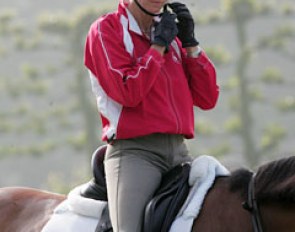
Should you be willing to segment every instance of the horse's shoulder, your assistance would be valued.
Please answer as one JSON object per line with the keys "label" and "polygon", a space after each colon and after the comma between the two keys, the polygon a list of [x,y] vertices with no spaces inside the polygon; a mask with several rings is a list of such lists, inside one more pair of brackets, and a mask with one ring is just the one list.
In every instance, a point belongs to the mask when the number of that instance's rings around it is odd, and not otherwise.
{"label": "horse's shoulder", "polygon": [[230,181],[228,176],[223,176],[221,177],[217,177],[214,182],[209,192],[220,194],[221,192],[225,192],[229,191],[230,187],[229,188],[230,184]]}

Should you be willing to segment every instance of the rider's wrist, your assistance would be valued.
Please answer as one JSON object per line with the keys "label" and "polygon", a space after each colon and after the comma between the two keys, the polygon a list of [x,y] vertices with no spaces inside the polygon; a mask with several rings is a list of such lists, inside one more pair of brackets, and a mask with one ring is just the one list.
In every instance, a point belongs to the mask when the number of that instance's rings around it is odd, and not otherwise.
{"label": "rider's wrist", "polygon": [[187,52],[187,57],[194,58],[198,58],[200,55],[202,51],[201,47],[200,46],[196,46],[194,47],[190,47],[186,48]]}

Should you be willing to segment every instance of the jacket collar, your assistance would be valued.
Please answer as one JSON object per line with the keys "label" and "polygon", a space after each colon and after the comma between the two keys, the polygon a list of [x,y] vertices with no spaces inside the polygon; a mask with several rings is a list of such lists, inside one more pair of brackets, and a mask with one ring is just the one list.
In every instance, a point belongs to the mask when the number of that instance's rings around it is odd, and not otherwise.
{"label": "jacket collar", "polygon": [[127,7],[129,3],[129,1],[124,0],[120,0],[119,8],[118,9],[119,15],[125,15],[123,16],[127,17],[128,21],[129,30],[135,32],[136,34],[143,35],[139,26],[137,22],[132,14],[128,9]]}

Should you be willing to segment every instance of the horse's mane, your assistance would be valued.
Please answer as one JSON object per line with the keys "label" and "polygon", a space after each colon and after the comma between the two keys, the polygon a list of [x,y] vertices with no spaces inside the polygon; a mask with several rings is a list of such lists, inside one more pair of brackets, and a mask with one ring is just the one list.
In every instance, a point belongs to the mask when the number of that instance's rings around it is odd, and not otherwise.
{"label": "horse's mane", "polygon": [[260,167],[256,175],[256,195],[258,202],[273,202],[291,204],[295,204],[295,156],[290,156],[292,157],[285,158],[275,161],[271,162]]}
{"label": "horse's mane", "polygon": [[229,180],[230,186],[230,191],[234,192],[239,191],[241,195],[242,198],[245,199],[247,198],[248,190],[248,185],[253,174],[252,172],[246,169],[239,169],[231,173]]}
{"label": "horse's mane", "polygon": [[[267,203],[295,204],[295,156],[290,156],[292,157],[285,158],[275,161],[273,161],[259,167],[255,177],[255,193],[257,201],[262,204]],[[244,169],[240,169],[232,173],[230,177],[230,191],[239,191],[245,200],[247,195],[248,184],[251,178],[252,174],[249,170]]]}

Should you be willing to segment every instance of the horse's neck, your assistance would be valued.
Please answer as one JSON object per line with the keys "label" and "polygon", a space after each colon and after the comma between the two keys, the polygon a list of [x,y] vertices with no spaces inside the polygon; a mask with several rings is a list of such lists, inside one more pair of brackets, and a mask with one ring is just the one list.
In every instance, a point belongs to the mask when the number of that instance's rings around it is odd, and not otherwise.
{"label": "horse's neck", "polygon": [[272,232],[295,232],[295,205],[293,204],[280,204],[273,202],[275,203],[269,203],[262,205],[260,205],[260,211],[261,217],[265,231]]}
{"label": "horse's neck", "polygon": [[214,185],[207,195],[203,205],[202,209],[198,218],[194,223],[192,231],[213,232],[245,232],[252,231],[251,219],[248,212],[242,208],[242,204],[243,200],[238,192],[234,193],[229,191],[228,177],[223,178],[219,178],[216,180]]}

